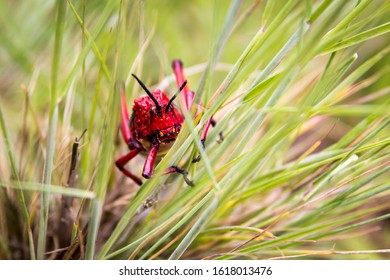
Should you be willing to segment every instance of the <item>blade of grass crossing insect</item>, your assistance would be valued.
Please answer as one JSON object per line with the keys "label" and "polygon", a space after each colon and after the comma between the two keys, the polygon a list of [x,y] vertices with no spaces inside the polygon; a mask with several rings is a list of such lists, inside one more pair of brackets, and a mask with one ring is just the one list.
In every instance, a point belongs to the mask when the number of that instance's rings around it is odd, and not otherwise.
{"label": "blade of grass crossing insect", "polygon": [[[23,217],[28,233],[29,242],[30,256],[31,259],[36,259],[35,253],[35,249],[31,226],[30,221],[28,210],[24,194],[21,188],[17,190],[17,193]],[[5,123],[1,107],[0,108],[0,124],[3,136],[7,150],[9,160],[11,168],[12,176],[16,181],[19,187],[20,183],[19,177],[12,150]]]}
{"label": "blade of grass crossing insect", "polygon": [[219,191],[220,187],[215,177],[210,161],[203,148],[200,141],[199,137],[195,131],[195,128],[192,122],[193,121],[191,117],[188,112],[185,112],[185,122],[188,126],[190,129],[191,134],[197,147],[200,154],[203,160],[211,180],[213,183],[214,187]]}

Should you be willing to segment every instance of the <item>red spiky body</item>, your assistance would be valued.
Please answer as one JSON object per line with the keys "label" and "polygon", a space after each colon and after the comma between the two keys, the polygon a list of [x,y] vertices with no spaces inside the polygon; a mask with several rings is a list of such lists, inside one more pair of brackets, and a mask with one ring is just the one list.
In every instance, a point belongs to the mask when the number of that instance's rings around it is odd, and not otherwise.
{"label": "red spiky body", "polygon": [[[115,162],[118,169],[128,177],[134,180],[137,184],[141,185],[142,181],[124,166],[139,153],[147,152],[148,154],[143,169],[142,176],[147,179],[152,176],[154,163],[158,155],[162,155],[171,145],[176,139],[181,129],[184,119],[172,103],[176,96],[175,94],[170,100],[165,93],[158,89],[151,93],[142,82],[134,74],[133,76],[138,82],[147,94],[135,100],[134,99],[133,111],[130,119],[127,108],[125,92],[123,88],[121,99],[121,130],[123,138],[130,149],[129,153],[121,157]],[[172,66],[183,102],[186,110],[190,110],[194,96],[194,92],[190,91],[184,76],[182,64],[180,60],[174,60]],[[194,185],[187,177],[187,172],[176,166],[171,166],[164,174],[177,172],[183,175],[184,179],[188,185]],[[215,123],[211,118],[205,125],[201,138],[202,145],[204,146],[209,126]],[[199,156],[194,162],[200,160]]]}
{"label": "red spiky body", "polygon": [[176,108],[172,104],[168,110],[165,109],[169,102],[169,100],[165,93],[159,90],[154,91],[152,94],[158,102],[162,109],[160,116],[157,111],[156,106],[150,97],[146,95],[134,101],[133,112],[130,122],[130,129],[132,133],[132,138],[144,146],[145,150],[149,148],[145,146],[145,142],[152,144],[156,142],[160,144],[167,144],[174,141],[177,137],[178,133],[180,132],[181,126],[184,120]]}

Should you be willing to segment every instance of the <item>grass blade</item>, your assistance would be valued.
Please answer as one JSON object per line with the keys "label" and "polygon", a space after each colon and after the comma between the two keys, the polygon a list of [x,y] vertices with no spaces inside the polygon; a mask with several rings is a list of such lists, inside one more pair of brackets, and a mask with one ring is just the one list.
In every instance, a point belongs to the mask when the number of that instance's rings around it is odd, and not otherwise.
{"label": "grass blade", "polygon": [[24,194],[20,182],[18,173],[13,154],[13,150],[11,146],[6,127],[1,107],[0,108],[0,124],[2,132],[3,137],[6,145],[9,161],[11,166],[12,176],[15,179],[18,186],[19,187],[17,191],[18,197],[20,204],[22,212],[25,225],[28,233],[30,254],[31,259],[36,259],[35,253],[35,249],[31,226],[30,221],[28,210]]}
{"label": "grass blade", "polygon": [[[66,3],[62,0],[57,0],[57,12],[56,29],[52,64],[51,79],[51,99],[49,117],[49,127],[47,143],[46,165],[44,171],[44,184],[49,185],[51,184],[51,179],[55,146],[58,115],[57,95],[58,83],[58,78],[63,35],[64,31],[66,8]],[[50,198],[50,194],[42,191],[41,196],[42,206],[40,210],[40,217],[38,241],[37,252],[37,259],[44,259],[44,255],[46,248],[46,240]]]}

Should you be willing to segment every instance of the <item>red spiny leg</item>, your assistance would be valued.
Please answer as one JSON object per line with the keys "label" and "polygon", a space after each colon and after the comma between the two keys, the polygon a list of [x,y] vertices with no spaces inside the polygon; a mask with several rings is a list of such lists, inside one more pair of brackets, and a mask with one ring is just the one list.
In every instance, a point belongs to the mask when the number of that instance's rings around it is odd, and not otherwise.
{"label": "red spiny leg", "polygon": [[[154,164],[157,154],[159,148],[159,144],[155,144],[150,151],[145,162],[145,163],[142,176],[147,179],[151,178],[153,175],[153,168]],[[162,174],[164,175],[176,172],[182,174],[185,181],[188,185],[192,186],[194,185],[192,181],[188,179],[187,174],[189,173],[183,169],[176,166],[171,166],[167,171]]]}
{"label": "red spiny leg", "polygon": [[[214,127],[216,125],[216,121],[215,120],[212,116],[204,125],[201,137],[201,144],[203,149],[205,149],[205,143],[210,126],[210,125]],[[219,134],[219,138],[218,143],[222,142],[224,138],[223,135],[222,131],[220,131]],[[201,160],[201,156],[200,153],[197,157],[192,160],[193,163]]]}
{"label": "red spiny leg", "polygon": [[[209,129],[209,128],[212,123],[214,127],[215,123],[215,120],[214,122],[213,117],[211,117],[205,124],[203,128],[203,130],[201,136],[201,144],[204,151],[205,147],[205,143]],[[191,161],[194,162],[192,163],[199,162],[201,159],[201,155],[199,152],[199,155]]]}
{"label": "red spiny leg", "polygon": [[130,178],[134,181],[139,185],[142,185],[142,182],[140,178],[133,174],[127,169],[124,166],[140,152],[140,150],[136,149],[134,149],[127,154],[118,159],[115,163],[119,170],[125,175]]}
{"label": "red spiny leg", "polygon": [[[178,86],[179,89],[186,80],[183,70],[183,65],[181,61],[179,60],[173,60],[172,65],[173,71],[176,78],[176,82]],[[194,97],[194,92],[189,89],[188,82],[187,84],[181,92],[181,97],[185,104],[187,110],[189,110],[192,104]]]}
{"label": "red spiny leg", "polygon": [[[182,62],[179,60],[174,60],[172,63],[173,72],[174,72],[176,78],[176,82],[179,88],[182,84],[183,84],[186,79],[184,75],[183,66]],[[189,110],[192,104],[194,97],[194,92],[189,90],[188,83],[187,83],[182,92],[182,99],[185,101],[186,109]],[[204,150],[205,148],[205,143],[207,135],[210,125],[215,126],[216,123],[212,116],[204,125],[201,137],[201,143]],[[193,162],[198,162],[201,158],[200,154],[199,156],[193,159]],[[220,142],[221,140],[222,142],[223,138],[222,132],[220,132]]]}
{"label": "red spiny leg", "polygon": [[[223,132],[221,130],[219,133],[219,140],[218,138],[217,142],[220,143],[224,140]],[[214,118],[213,119],[213,115],[210,119],[210,122],[211,126],[215,127],[216,126],[216,122]]]}
{"label": "red spiny leg", "polygon": [[[205,124],[201,137],[201,142],[204,149],[205,147],[205,143],[208,132],[210,125],[214,127],[215,127],[216,123],[215,118],[214,120],[213,115]],[[219,142],[223,141],[223,135],[221,130],[219,133],[219,138],[221,138],[217,141]]]}
{"label": "red spiny leg", "polygon": [[154,144],[156,145],[153,145],[146,159],[143,170],[142,176],[147,179],[151,178],[153,172],[153,168],[154,164],[157,154],[159,148],[159,144]]}

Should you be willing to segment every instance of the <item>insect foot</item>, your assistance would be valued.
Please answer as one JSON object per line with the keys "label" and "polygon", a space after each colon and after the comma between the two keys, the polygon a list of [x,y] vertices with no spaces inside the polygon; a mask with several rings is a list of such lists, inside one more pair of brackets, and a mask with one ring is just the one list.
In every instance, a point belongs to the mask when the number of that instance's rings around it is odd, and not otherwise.
{"label": "insect foot", "polygon": [[224,140],[224,136],[222,131],[220,131],[219,134],[219,140],[218,138],[217,143],[219,143],[219,144],[223,142]]}
{"label": "insect foot", "polygon": [[194,185],[193,181],[189,179],[187,175],[188,175],[188,172],[185,170],[176,166],[171,166],[171,169],[178,173],[182,174],[185,181],[189,186],[193,187]]}
{"label": "insect foot", "polygon": [[[195,158],[193,158],[192,163],[195,163],[200,161],[201,159],[201,155],[199,152],[199,155]],[[202,138],[201,143],[202,149],[205,150],[205,140],[203,139]]]}

